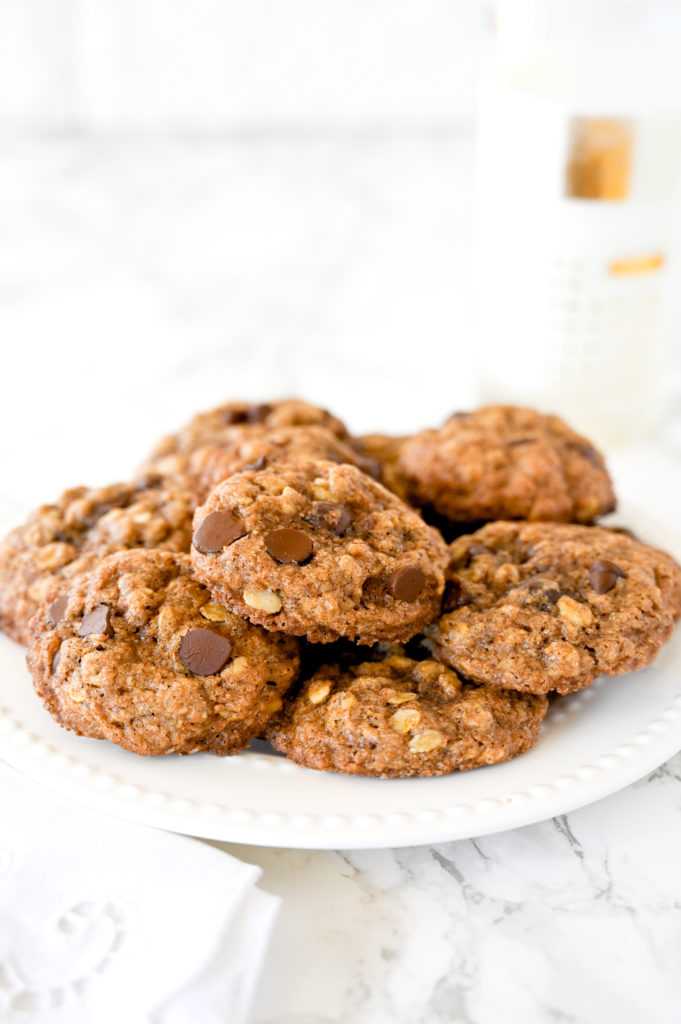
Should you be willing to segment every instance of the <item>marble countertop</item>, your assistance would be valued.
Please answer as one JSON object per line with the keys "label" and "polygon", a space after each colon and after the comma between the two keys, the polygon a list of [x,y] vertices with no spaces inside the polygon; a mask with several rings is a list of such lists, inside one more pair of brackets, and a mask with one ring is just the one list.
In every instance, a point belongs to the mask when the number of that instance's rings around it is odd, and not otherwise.
{"label": "marble countertop", "polygon": [[[69,139],[5,144],[0,169],[0,339],[4,366],[0,424],[0,515],[4,521],[59,493],[67,485],[124,479],[154,439],[198,410],[232,397],[298,394],[336,409],[355,430],[409,431],[475,401],[467,266],[470,238],[471,139],[465,135],[396,138],[244,139],[227,142],[82,142]],[[496,1024],[500,1021],[677,1024],[681,1010],[681,891],[676,854],[681,845],[681,754],[648,777],[607,799],[552,821],[474,840],[404,850],[301,852],[220,844],[231,853],[264,869],[262,887],[284,899],[253,1010],[253,1024]],[[666,501],[681,449],[681,432],[672,424],[661,441],[658,481],[644,476],[674,527],[679,515]],[[648,455],[622,452],[618,460],[649,474]]]}

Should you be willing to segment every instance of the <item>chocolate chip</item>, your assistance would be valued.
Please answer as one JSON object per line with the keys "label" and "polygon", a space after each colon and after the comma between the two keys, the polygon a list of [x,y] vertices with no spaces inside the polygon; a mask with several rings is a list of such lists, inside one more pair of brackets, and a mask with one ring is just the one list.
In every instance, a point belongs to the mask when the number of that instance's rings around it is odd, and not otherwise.
{"label": "chocolate chip", "polygon": [[106,604],[100,604],[84,617],[78,630],[78,635],[82,637],[95,634],[111,635],[112,630],[110,621],[111,613],[111,608]]}
{"label": "chocolate chip", "polygon": [[214,675],[220,672],[229,658],[232,648],[230,641],[226,638],[208,629],[199,628],[190,631],[183,637],[179,649],[179,657],[184,666],[195,675],[204,676]]}
{"label": "chocolate chip", "polygon": [[160,474],[154,473],[150,473],[138,478],[135,482],[136,491],[142,491],[150,489],[158,489],[163,485],[164,479]]}
{"label": "chocolate chip", "polygon": [[613,589],[619,579],[626,577],[627,573],[614,563],[607,560],[598,560],[591,568],[589,572],[589,581],[594,590],[599,594],[603,594]]}
{"label": "chocolate chip", "polygon": [[352,516],[345,506],[328,502],[318,502],[313,505],[312,512],[306,517],[306,522],[317,528],[323,528],[337,536],[343,536],[351,524]]}
{"label": "chocolate chip", "polygon": [[62,596],[53,602],[49,607],[47,613],[50,620],[53,626],[57,626],[64,616],[68,602],[68,596]]}
{"label": "chocolate chip", "polygon": [[601,459],[595,448],[591,445],[585,442],[569,442],[568,447],[580,454],[595,467],[600,468],[601,466]]}
{"label": "chocolate chip", "polygon": [[301,565],[309,561],[313,553],[313,544],[311,538],[303,531],[292,528],[281,528],[270,532],[265,536],[264,541],[267,551],[276,561],[286,564],[296,564]]}
{"label": "chocolate chip", "polygon": [[247,534],[242,521],[229,510],[211,512],[204,518],[195,531],[193,537],[193,546],[202,553],[216,553]]}
{"label": "chocolate chip", "polygon": [[425,574],[418,566],[413,567],[402,567],[391,574],[388,581],[388,590],[395,599],[409,603],[413,603],[423,591],[427,578]]}
{"label": "chocolate chip", "polygon": [[241,471],[244,472],[249,470],[256,471],[260,471],[266,468],[267,462],[265,456],[261,456],[254,462],[243,466]]}
{"label": "chocolate chip", "polygon": [[443,612],[450,612],[469,603],[469,598],[459,578],[455,576],[446,583],[442,608]]}
{"label": "chocolate chip", "polygon": [[272,411],[272,406],[269,404],[257,404],[249,407],[246,412],[246,416],[247,422],[253,424],[262,423]]}
{"label": "chocolate chip", "polygon": [[522,588],[526,589],[534,596],[541,598],[545,606],[549,606],[554,605],[565,592],[553,586],[551,582],[540,575],[537,575],[528,579],[519,585]]}
{"label": "chocolate chip", "polygon": [[61,652],[61,645],[55,653],[52,660],[51,666],[51,670],[53,673],[56,672],[60,662]]}
{"label": "chocolate chip", "polygon": [[246,410],[240,410],[228,409],[223,414],[223,420],[226,425],[234,425],[248,422],[248,418]]}

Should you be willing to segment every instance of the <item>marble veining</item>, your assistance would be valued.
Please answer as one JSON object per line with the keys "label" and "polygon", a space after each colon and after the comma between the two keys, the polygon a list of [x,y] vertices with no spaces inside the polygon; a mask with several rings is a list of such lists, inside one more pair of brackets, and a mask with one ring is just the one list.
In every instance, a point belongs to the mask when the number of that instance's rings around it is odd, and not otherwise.
{"label": "marble veining", "polygon": [[426,848],[336,853],[261,850],[254,847],[224,847],[264,868],[263,886],[285,898],[266,969],[271,982],[260,987],[252,1019],[259,1024],[326,1023],[331,1021],[495,1024],[500,1020],[595,1024],[614,1019],[630,1024],[646,1021],[678,1022],[681,1003],[681,896],[674,852],[681,837],[681,754],[646,779],[601,802],[554,820],[510,832]]}

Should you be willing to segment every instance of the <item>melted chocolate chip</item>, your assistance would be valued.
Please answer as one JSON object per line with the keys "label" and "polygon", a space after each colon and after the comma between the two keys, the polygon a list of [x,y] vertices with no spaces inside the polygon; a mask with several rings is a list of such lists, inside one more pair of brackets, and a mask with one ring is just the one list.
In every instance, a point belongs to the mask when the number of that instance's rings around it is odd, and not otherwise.
{"label": "melted chocolate chip", "polygon": [[558,589],[554,588],[550,588],[545,591],[543,595],[546,602],[551,605],[556,604],[560,597],[564,595],[562,591]]}
{"label": "melted chocolate chip", "polygon": [[52,660],[51,666],[51,670],[53,673],[56,672],[60,662],[61,652],[61,645],[55,653]]}
{"label": "melted chocolate chip", "polygon": [[248,464],[243,467],[241,471],[244,472],[250,470],[259,472],[265,468],[267,464],[267,460],[265,456],[260,456],[255,462]]}
{"label": "melted chocolate chip", "polygon": [[68,596],[62,596],[53,602],[49,607],[47,613],[49,620],[53,626],[57,626],[64,616],[68,602]]}
{"label": "melted chocolate chip", "polygon": [[460,579],[454,575],[447,583],[445,587],[442,609],[444,613],[450,612],[469,603],[469,598]]}
{"label": "melted chocolate chip", "polygon": [[203,676],[215,675],[220,672],[230,657],[232,646],[228,639],[208,629],[199,628],[190,631],[183,637],[179,649],[179,658],[186,669],[196,675]]}
{"label": "melted chocolate chip", "polygon": [[230,410],[226,410],[223,414],[223,420],[226,425],[235,425],[245,423],[248,421],[247,411],[243,410],[236,410],[232,409]]}
{"label": "melted chocolate chip", "polygon": [[345,506],[328,502],[316,502],[313,506],[312,512],[306,517],[306,522],[315,527],[325,529],[337,536],[343,536],[351,524],[352,518],[350,513]]}
{"label": "melted chocolate chip", "polygon": [[106,604],[100,604],[94,608],[91,612],[85,615],[77,632],[79,636],[83,637],[91,635],[111,635],[112,631],[111,622],[111,608]]}
{"label": "melted chocolate chip", "polygon": [[393,572],[388,581],[388,590],[395,599],[409,603],[413,603],[423,591],[427,578],[424,572],[418,567],[403,567]]}
{"label": "melted chocolate chip", "polygon": [[216,553],[247,534],[242,521],[229,510],[210,512],[201,522],[195,531],[193,537],[193,546],[202,553]]}
{"label": "melted chocolate chip", "polygon": [[264,539],[265,546],[269,554],[279,563],[301,565],[309,561],[313,553],[313,544],[311,538],[303,531],[292,528],[280,528],[267,534]]}
{"label": "melted chocolate chip", "polygon": [[249,407],[246,412],[246,416],[247,422],[253,424],[262,423],[272,411],[272,406],[269,404],[257,404]]}
{"label": "melted chocolate chip", "polygon": [[607,560],[598,560],[591,568],[589,572],[589,581],[594,590],[599,594],[603,594],[613,589],[619,579],[626,577],[627,573],[614,563]]}

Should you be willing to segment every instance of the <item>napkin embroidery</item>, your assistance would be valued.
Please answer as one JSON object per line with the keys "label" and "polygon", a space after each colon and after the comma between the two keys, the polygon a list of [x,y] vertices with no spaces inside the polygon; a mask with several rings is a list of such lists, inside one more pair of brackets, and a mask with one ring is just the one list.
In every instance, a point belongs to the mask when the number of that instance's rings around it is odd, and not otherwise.
{"label": "napkin embroidery", "polygon": [[[6,1011],[25,1011],[32,1012],[54,1010],[81,1000],[96,980],[106,973],[125,941],[127,915],[123,907],[109,900],[96,901],[89,900],[69,906],[55,922],[46,925],[43,929],[33,928],[32,933],[22,945],[23,949],[32,951],[31,962],[12,954],[0,960],[0,1005],[5,1004]],[[54,960],[54,978],[36,976],[35,965],[43,963],[50,952],[59,954]],[[7,869],[13,860],[10,850],[0,851],[0,870]],[[69,952],[74,962],[70,971],[68,964]]]}

